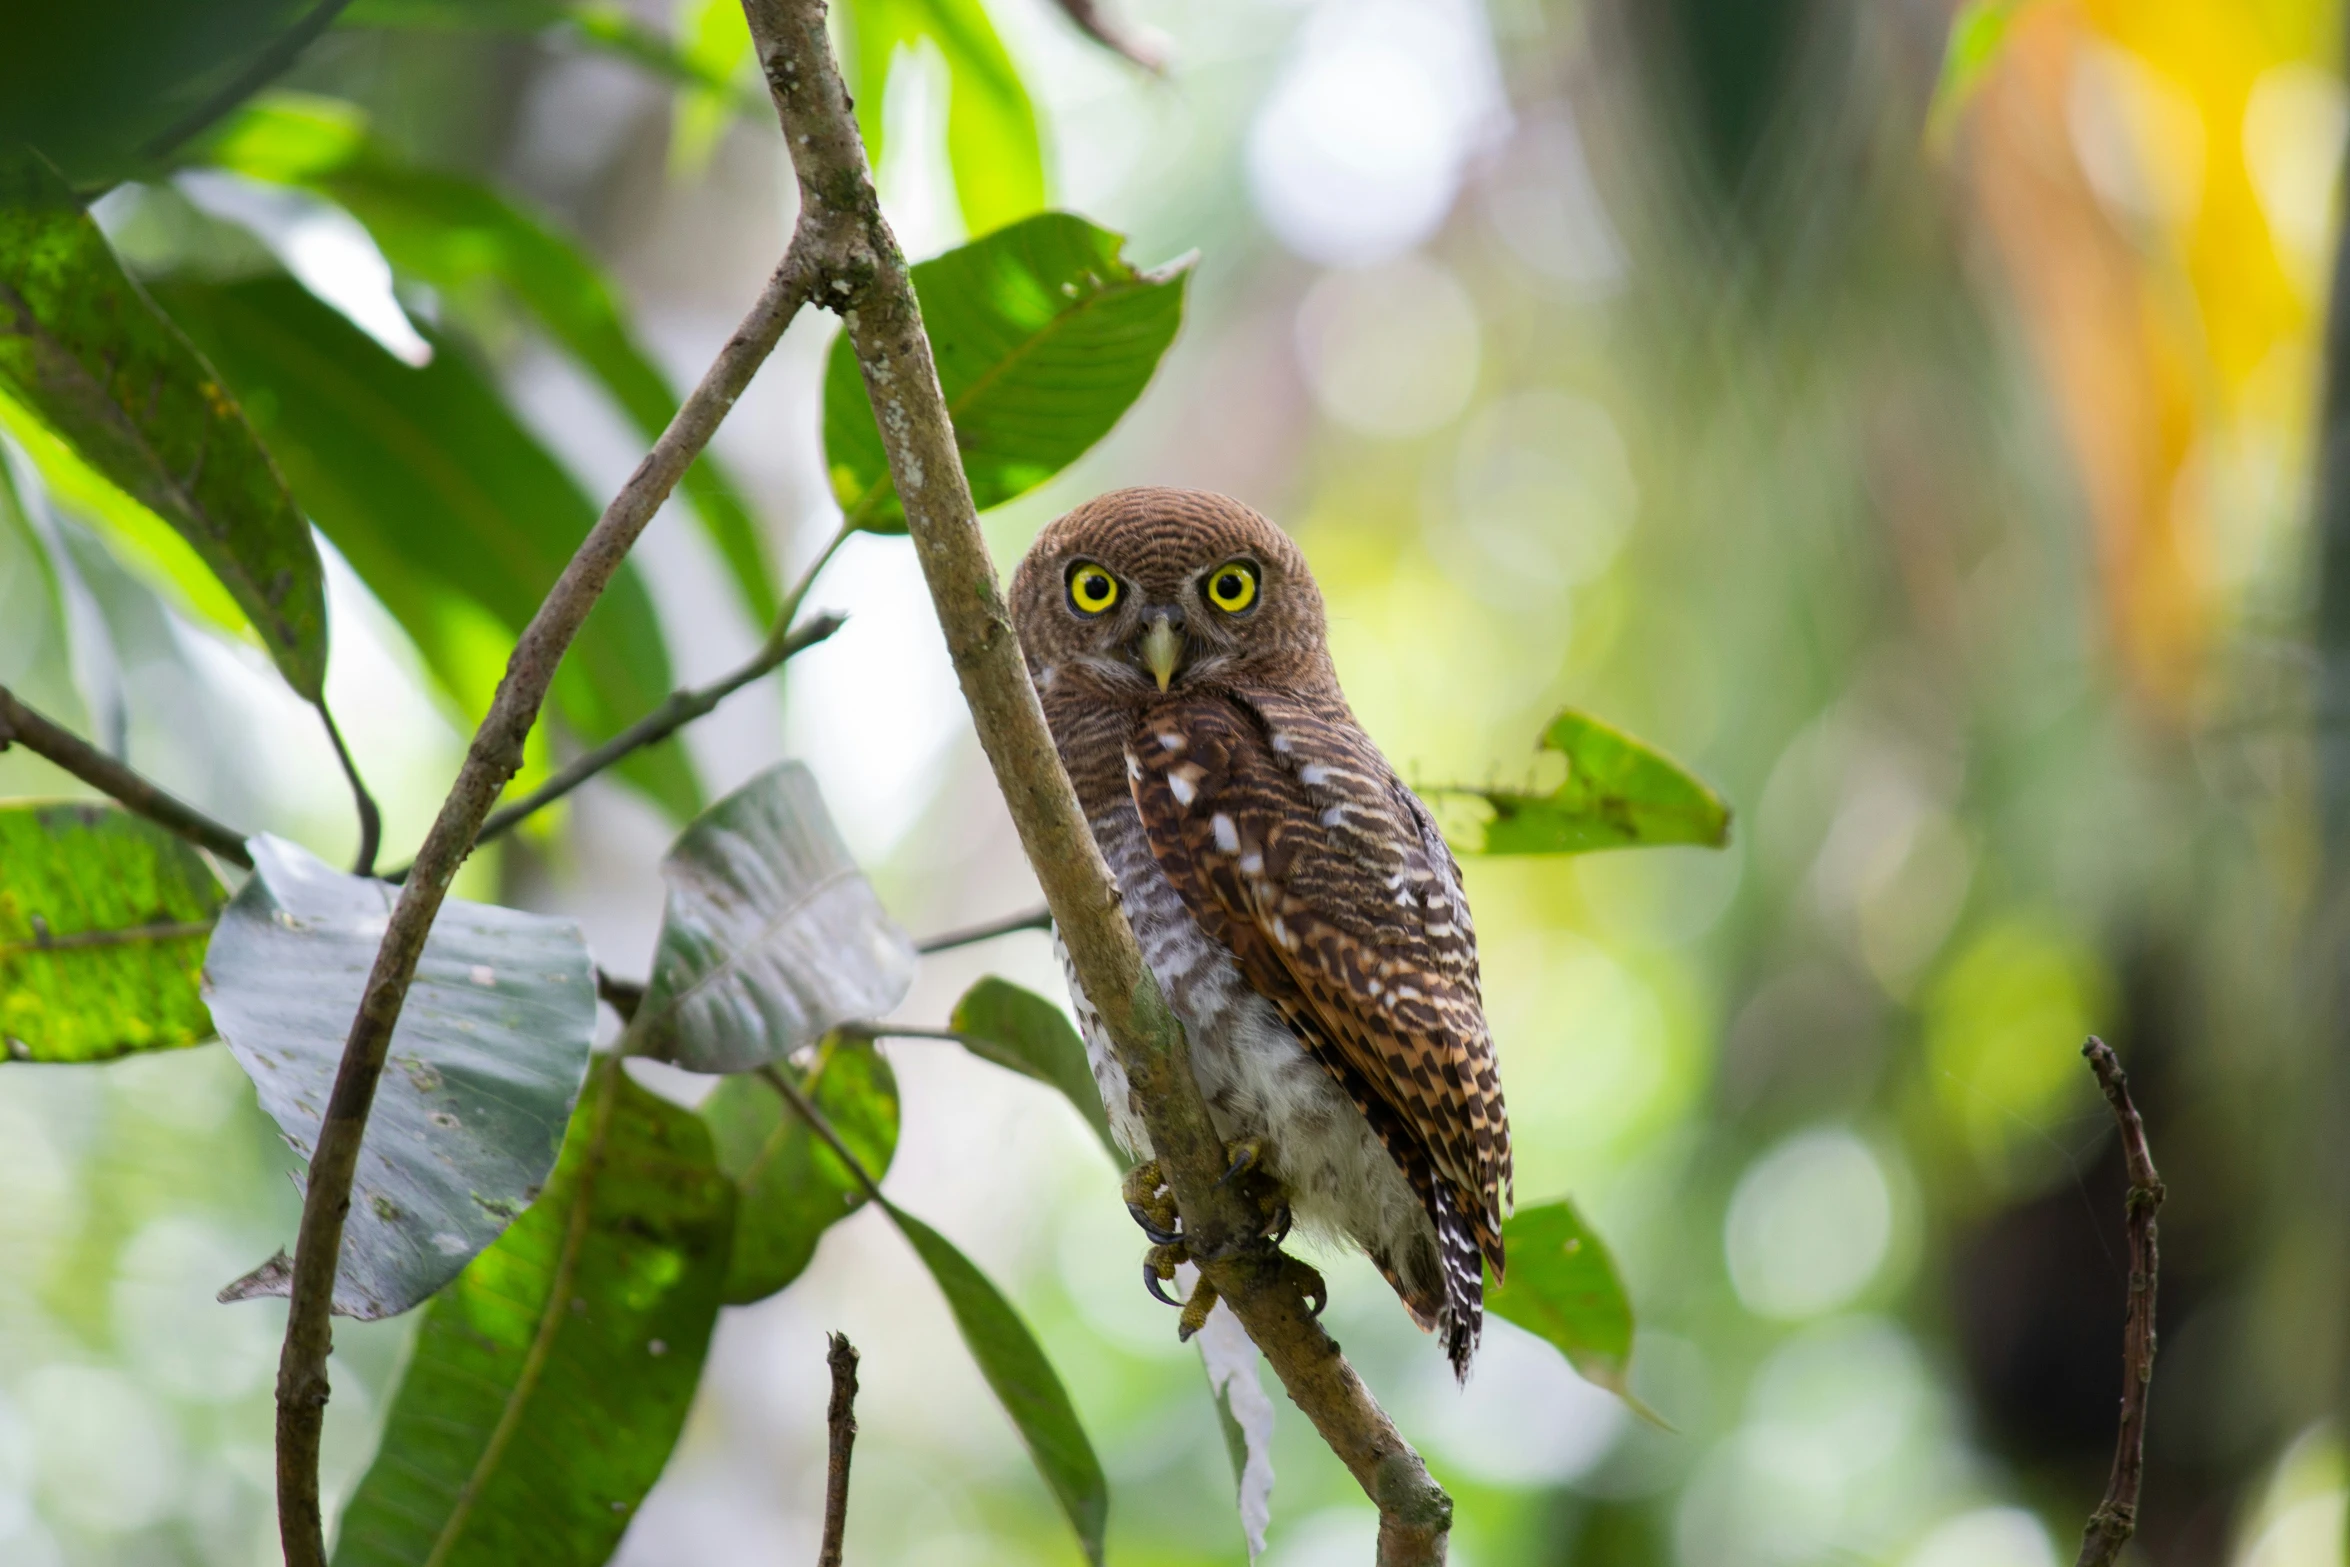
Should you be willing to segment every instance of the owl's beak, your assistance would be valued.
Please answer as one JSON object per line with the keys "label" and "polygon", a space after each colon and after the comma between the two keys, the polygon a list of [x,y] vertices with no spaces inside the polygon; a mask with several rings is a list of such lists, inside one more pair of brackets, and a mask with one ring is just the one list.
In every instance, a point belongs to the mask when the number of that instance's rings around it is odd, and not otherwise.
{"label": "owl's beak", "polygon": [[1167,690],[1181,663],[1184,651],[1184,641],[1176,612],[1155,609],[1148,614],[1147,627],[1138,645],[1142,662],[1153,676],[1162,692]]}

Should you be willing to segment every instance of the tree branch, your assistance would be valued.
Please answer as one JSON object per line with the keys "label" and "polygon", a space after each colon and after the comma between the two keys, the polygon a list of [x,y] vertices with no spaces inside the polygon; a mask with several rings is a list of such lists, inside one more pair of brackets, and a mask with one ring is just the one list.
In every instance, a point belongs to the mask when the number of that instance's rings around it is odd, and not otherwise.
{"label": "tree branch", "polygon": [[2114,1461],[2105,1495],[2086,1525],[2077,1567],[2111,1567],[2135,1531],[2143,1472],[2145,1421],[2156,1347],[2155,1317],[2158,1276],[2157,1215],[2166,1193],[2152,1161],[2142,1121],[2130,1097],[2124,1073],[2112,1048],[2093,1036],[2082,1048],[2117,1119],[2130,1184],[2125,1204],[2130,1267],[2123,1359],[2124,1379]]}
{"label": "tree branch", "polygon": [[17,742],[136,813],[237,866],[249,869],[252,863],[241,834],[205,815],[25,704],[0,685],[0,751]]}
{"label": "tree branch", "polygon": [[1381,1511],[1379,1562],[1387,1567],[1443,1561],[1452,1504],[1321,1328],[1272,1249],[1253,1243],[1259,1220],[1236,1189],[1218,1184],[1226,1166],[1221,1144],[1191,1071],[1183,1033],[1145,963],[1058,757],[1020,651],[975,512],[905,262],[881,213],[848,100],[828,45],[823,0],[744,0],[748,22],[798,176],[802,231],[829,235],[821,303],[840,312],[866,384],[917,554],[972,717],[1084,991],[1104,1020],[1181,1216],[1194,1258],[1256,1342],[1291,1396]]}
{"label": "tree branch", "polygon": [[845,1334],[828,1334],[828,1364],[833,1385],[828,1410],[828,1467],[825,1508],[818,1567],[841,1567],[852,1448],[857,1432],[853,1406],[857,1388],[858,1353]]}
{"label": "tree branch", "polygon": [[317,1468],[331,1346],[331,1298],[357,1157],[392,1034],[434,917],[495,801],[521,763],[523,747],[567,647],[641,533],[773,348],[819,274],[810,263],[804,226],[759,298],[676,415],[583,541],[517,643],[503,679],[394,907],[345,1046],[311,1161],[294,1258],[290,1306],[277,1386],[277,1460],[280,1533],[287,1567],[326,1567]]}

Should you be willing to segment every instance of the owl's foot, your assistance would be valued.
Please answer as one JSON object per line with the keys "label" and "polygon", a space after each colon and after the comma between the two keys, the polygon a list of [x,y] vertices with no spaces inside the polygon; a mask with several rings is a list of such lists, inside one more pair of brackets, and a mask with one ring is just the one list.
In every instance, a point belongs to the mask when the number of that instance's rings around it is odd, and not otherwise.
{"label": "owl's foot", "polygon": [[1265,1150],[1261,1139],[1249,1138],[1224,1145],[1224,1150],[1229,1166],[1219,1180],[1218,1185],[1228,1185],[1245,1173],[1260,1166]]}
{"label": "owl's foot", "polygon": [[1177,1267],[1191,1259],[1183,1244],[1179,1241],[1154,1247],[1145,1254],[1143,1275],[1146,1289],[1154,1298],[1181,1311],[1178,1326],[1179,1342],[1187,1341],[1202,1329],[1218,1298],[1217,1291],[1204,1275],[1200,1276],[1188,1300],[1180,1303],[1164,1291],[1162,1284],[1175,1278]]}
{"label": "owl's foot", "polygon": [[1122,1194],[1131,1215],[1156,1247],[1180,1245],[1180,1218],[1156,1160],[1139,1164],[1129,1171],[1123,1182]]}
{"label": "owl's foot", "polygon": [[1285,1253],[1276,1253],[1285,1278],[1295,1285],[1313,1316],[1319,1317],[1328,1306],[1328,1291],[1326,1282],[1318,1271],[1308,1264]]}

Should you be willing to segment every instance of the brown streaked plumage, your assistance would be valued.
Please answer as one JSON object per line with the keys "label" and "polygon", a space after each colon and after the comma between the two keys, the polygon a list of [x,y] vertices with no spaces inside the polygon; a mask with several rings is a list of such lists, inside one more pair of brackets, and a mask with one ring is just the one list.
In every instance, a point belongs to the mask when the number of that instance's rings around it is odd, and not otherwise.
{"label": "brown streaked plumage", "polygon": [[[1422,1325],[1442,1331],[1454,1368],[1464,1374],[1482,1323],[1482,1262],[1504,1266],[1500,1226],[1511,1177],[1507,1120],[1480,996],[1474,933],[1454,862],[1429,816],[1352,718],[1327,652],[1321,596],[1297,547],[1264,517],[1225,497],[1174,489],[1131,489],[1098,497],[1047,527],[1022,563],[1013,582],[1012,614],[1059,749],[1149,960],[1187,1029],[1202,1090],[1226,1140],[1255,1139],[1302,1222],[1363,1246]],[[1149,1142],[1085,997],[1071,986],[1114,1128],[1139,1157]]]}

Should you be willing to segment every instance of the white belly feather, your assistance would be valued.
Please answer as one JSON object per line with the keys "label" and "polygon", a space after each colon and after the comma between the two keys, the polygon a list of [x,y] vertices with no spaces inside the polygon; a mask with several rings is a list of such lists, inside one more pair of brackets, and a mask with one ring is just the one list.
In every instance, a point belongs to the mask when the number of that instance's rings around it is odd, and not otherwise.
{"label": "white belly feather", "polygon": [[[1227,1143],[1253,1137],[1265,1146],[1267,1169],[1287,1191],[1298,1226],[1325,1238],[1352,1242],[1380,1253],[1414,1274],[1423,1256],[1433,1265],[1434,1230],[1409,1185],[1337,1082],[1301,1045],[1272,1002],[1250,989],[1229,953],[1197,924],[1150,853],[1137,815],[1130,803],[1090,823],[1117,882],[1144,955],[1186,1029],[1193,1069],[1219,1133]],[[1139,1160],[1151,1157],[1149,1137],[1099,1018],[1070,970],[1071,993],[1090,1062],[1114,1134]]]}

